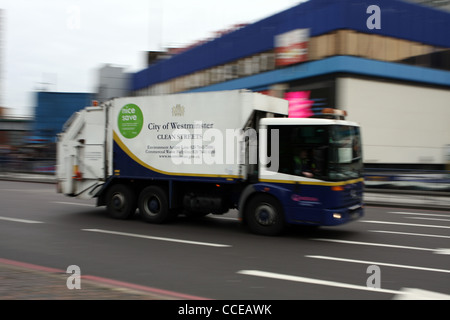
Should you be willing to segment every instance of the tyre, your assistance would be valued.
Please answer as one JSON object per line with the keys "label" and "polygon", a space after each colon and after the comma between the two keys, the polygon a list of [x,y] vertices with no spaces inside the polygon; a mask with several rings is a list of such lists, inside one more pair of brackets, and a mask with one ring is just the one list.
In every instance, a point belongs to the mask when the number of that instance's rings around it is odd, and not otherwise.
{"label": "tyre", "polygon": [[138,204],[139,211],[144,220],[151,223],[159,223],[157,224],[165,223],[171,221],[175,217],[175,213],[170,210],[167,195],[165,191],[162,188],[154,186],[149,186],[142,190],[139,197]]}
{"label": "tyre", "polygon": [[244,216],[246,224],[251,232],[257,234],[269,236],[274,236],[279,235],[285,230],[285,223],[283,211],[278,201],[272,196],[265,194],[258,194],[250,199],[245,211]]}
{"label": "tyre", "polygon": [[121,184],[117,184],[110,187],[107,193],[107,198],[106,205],[107,211],[112,218],[119,219],[128,219],[132,217],[136,210],[137,205],[136,202],[136,196],[131,188],[126,185]]}

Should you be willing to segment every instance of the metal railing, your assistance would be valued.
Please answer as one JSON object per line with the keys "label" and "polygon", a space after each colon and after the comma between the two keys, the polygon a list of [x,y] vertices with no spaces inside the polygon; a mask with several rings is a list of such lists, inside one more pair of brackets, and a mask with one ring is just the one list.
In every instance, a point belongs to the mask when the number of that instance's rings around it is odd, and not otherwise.
{"label": "metal railing", "polygon": [[0,160],[0,173],[22,173],[45,174],[55,174],[56,160],[52,158],[12,158],[2,157]]}
{"label": "metal railing", "polygon": [[444,170],[430,170],[408,169],[365,169],[365,184],[367,188],[376,189],[391,189],[409,191],[425,191],[450,192],[450,171]]}
{"label": "metal railing", "polygon": [[[381,193],[385,190],[390,191],[394,190],[407,192],[412,194],[424,191],[441,193],[445,194],[450,193],[450,171],[442,170],[427,170],[405,169],[366,169],[364,173],[365,185],[366,189],[370,189],[371,191]],[[0,157],[0,173],[22,173],[45,174],[54,174],[56,166],[56,159],[52,158],[22,158]]]}

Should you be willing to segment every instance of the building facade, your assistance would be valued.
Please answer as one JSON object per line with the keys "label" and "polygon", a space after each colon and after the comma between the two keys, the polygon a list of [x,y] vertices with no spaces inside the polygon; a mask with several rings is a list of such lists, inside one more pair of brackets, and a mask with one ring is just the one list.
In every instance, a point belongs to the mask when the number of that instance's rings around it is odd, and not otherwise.
{"label": "building facade", "polygon": [[157,62],[145,69],[132,75],[131,91],[133,95],[152,95],[188,92],[246,89],[282,97],[291,92],[300,92],[302,97],[314,112],[325,107],[337,108],[348,111],[348,119],[359,122],[363,129],[364,160],[367,166],[380,167],[406,166],[411,167],[441,168],[446,164],[448,146],[450,142],[450,47],[450,12],[409,2],[393,0],[379,0],[371,2],[356,0],[311,0],[260,21],[225,32],[221,37],[203,42],[169,58]]}
{"label": "building facade", "polygon": [[421,4],[423,5],[430,6],[434,8],[436,8],[449,11],[450,13],[450,0],[406,0],[404,1],[408,1]]}
{"label": "building facade", "polygon": [[91,105],[95,95],[88,93],[55,92],[36,92],[36,104],[34,110],[34,115],[31,134],[28,139],[27,143],[47,144],[56,142],[57,134],[61,132],[66,121],[77,111]]}
{"label": "building facade", "polygon": [[126,96],[128,93],[130,77],[130,74],[125,72],[123,67],[111,65],[107,64],[98,69],[98,84],[96,98],[99,102],[104,102],[110,99],[118,97]]}
{"label": "building facade", "polygon": [[0,148],[9,149],[22,146],[24,142],[31,132],[31,128],[32,120],[26,117],[11,116],[4,114],[4,108],[0,107]]}

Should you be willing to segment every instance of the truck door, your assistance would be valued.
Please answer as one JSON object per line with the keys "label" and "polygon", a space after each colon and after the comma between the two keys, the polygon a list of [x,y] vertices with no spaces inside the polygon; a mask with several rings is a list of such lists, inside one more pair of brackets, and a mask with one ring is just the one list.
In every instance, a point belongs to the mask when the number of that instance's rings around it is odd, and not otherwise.
{"label": "truck door", "polygon": [[105,115],[102,108],[96,107],[98,108],[87,109],[87,112],[85,116],[84,136],[79,142],[79,152],[80,170],[83,179],[90,180],[102,180],[104,177],[105,161]]}
{"label": "truck door", "polygon": [[88,107],[81,111],[77,117],[69,126],[60,138],[58,149],[58,180],[62,193],[83,198],[92,198],[95,194],[96,186],[102,184],[105,178],[105,109],[102,107]]}

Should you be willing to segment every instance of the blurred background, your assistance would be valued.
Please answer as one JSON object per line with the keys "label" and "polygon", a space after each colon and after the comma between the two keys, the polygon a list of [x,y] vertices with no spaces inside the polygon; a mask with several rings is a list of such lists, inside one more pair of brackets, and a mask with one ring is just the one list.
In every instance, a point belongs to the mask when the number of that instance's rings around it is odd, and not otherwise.
{"label": "blurred background", "polygon": [[230,0],[225,2],[164,0],[120,1],[35,1],[16,0],[0,2],[0,174],[25,173],[54,175],[56,136],[73,113],[97,100],[101,103],[116,97],[239,89],[245,89],[285,98],[292,92],[299,93],[312,114],[324,108],[344,109],[348,114],[347,120],[359,122],[362,127],[366,186],[373,188],[439,191],[450,192],[450,0],[378,0],[240,1]]}

